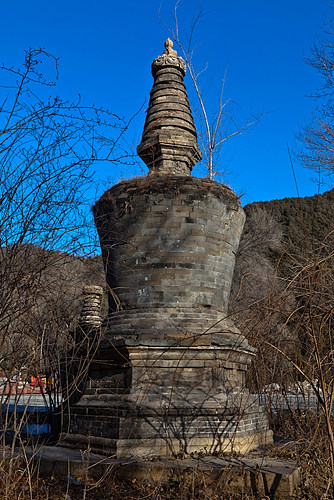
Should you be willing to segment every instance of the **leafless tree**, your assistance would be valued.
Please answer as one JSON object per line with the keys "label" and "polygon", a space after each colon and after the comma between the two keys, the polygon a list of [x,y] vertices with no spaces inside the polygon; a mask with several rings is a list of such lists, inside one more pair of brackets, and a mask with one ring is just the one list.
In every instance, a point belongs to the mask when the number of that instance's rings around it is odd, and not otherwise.
{"label": "leafless tree", "polygon": [[332,182],[332,178],[334,171],[334,103],[333,99],[334,91],[334,28],[333,21],[331,20],[323,29],[324,38],[318,44],[314,44],[311,57],[306,59],[307,63],[317,71],[321,78],[322,84],[320,88],[314,93],[313,97],[317,103],[312,120],[302,129],[298,137],[301,142],[302,148],[299,154],[299,157],[303,166],[316,172],[321,181],[321,176],[327,176],[328,180]]}
{"label": "leafless tree", "polygon": [[[281,398],[275,412],[271,414],[273,423],[280,432],[302,441],[312,450],[323,465],[323,473],[317,485],[332,495],[334,480],[334,453],[333,420],[334,390],[333,352],[334,274],[333,231],[328,230],[328,234],[319,240],[313,233],[308,244],[292,245],[282,237],[282,226],[262,209],[254,209],[250,211],[240,246],[233,286],[231,310],[236,316],[242,331],[248,335],[253,345],[258,346],[258,355],[255,363],[249,371],[251,388],[261,390],[274,382],[279,389]],[[300,409],[290,407],[288,392],[298,387],[300,397],[307,401]],[[270,401],[271,393],[266,391]]]}
{"label": "leafless tree", "polygon": [[[75,103],[61,99],[54,91],[58,73],[57,59],[43,49],[28,49],[21,67],[1,65],[0,106],[0,324],[1,328],[0,349],[0,372],[9,376],[24,366],[37,371],[45,369],[45,352],[51,353],[50,343],[59,350],[64,341],[77,306],[77,298],[84,284],[79,282],[78,266],[70,255],[83,256],[94,250],[96,242],[95,230],[86,197],[95,195],[95,186],[91,168],[97,162],[119,164],[128,162],[128,158],[122,147],[122,138],[128,125],[119,117],[107,109],[84,105],[79,97]],[[44,67],[52,73],[50,79],[45,76]]]}
{"label": "leafless tree", "polygon": [[251,382],[251,389],[256,392],[262,390],[264,386],[283,379],[286,381],[290,369],[284,359],[277,353],[273,354],[267,344],[262,340],[271,341],[274,345],[284,346],[288,353],[291,346],[295,346],[295,338],[290,329],[285,326],[285,319],[295,307],[294,295],[286,290],[284,282],[281,276],[280,263],[280,256],[284,255],[285,249],[282,227],[271,214],[260,208],[256,208],[249,211],[237,254],[235,270],[233,278],[230,303],[230,312],[236,320],[242,332],[247,335],[252,344],[258,348],[258,354],[256,362],[249,372],[249,378]]}
{"label": "leafless tree", "polygon": [[190,33],[182,36],[179,24],[177,10],[182,0],[178,0],[174,7],[174,25],[172,29],[163,21],[159,12],[159,19],[168,31],[174,43],[177,45],[186,64],[188,72],[194,87],[195,93],[198,103],[199,110],[196,114],[198,118],[197,126],[200,145],[204,155],[202,163],[207,174],[212,181],[217,176],[221,175],[226,169],[222,164],[222,153],[226,142],[233,137],[250,131],[253,127],[258,122],[262,115],[254,115],[245,120],[238,120],[237,116],[239,106],[231,99],[225,99],[224,94],[224,90],[227,70],[222,79],[219,95],[216,106],[213,112],[209,111],[200,82],[200,77],[207,67],[199,71],[194,68],[193,61],[193,57],[195,48],[193,43],[194,33],[198,23],[204,14],[201,9],[194,15],[191,26]]}

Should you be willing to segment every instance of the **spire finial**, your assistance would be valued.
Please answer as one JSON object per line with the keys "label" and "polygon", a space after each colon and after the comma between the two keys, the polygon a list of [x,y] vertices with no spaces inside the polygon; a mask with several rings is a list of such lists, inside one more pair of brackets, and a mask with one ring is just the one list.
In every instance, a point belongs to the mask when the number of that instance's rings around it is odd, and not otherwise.
{"label": "spire finial", "polygon": [[172,56],[176,57],[177,55],[177,51],[172,48],[173,47],[173,43],[171,39],[169,38],[168,37],[164,44],[165,49],[164,52],[165,55]]}

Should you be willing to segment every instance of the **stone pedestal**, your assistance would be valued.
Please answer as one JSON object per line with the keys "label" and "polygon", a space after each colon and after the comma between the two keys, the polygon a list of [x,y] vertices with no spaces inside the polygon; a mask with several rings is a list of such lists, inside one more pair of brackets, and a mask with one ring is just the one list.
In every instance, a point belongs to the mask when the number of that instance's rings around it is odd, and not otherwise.
{"label": "stone pedestal", "polygon": [[194,452],[213,454],[230,452],[243,453],[272,442],[272,433],[268,428],[263,410],[245,387],[245,374],[254,352],[241,335],[238,342],[228,342],[224,345],[203,347],[187,347],[131,345],[118,342],[111,348],[102,348],[90,368],[89,379],[84,396],[71,408],[70,423],[71,434],[64,437],[67,443],[73,446],[88,446],[94,451],[121,458],[138,457],[177,456]]}

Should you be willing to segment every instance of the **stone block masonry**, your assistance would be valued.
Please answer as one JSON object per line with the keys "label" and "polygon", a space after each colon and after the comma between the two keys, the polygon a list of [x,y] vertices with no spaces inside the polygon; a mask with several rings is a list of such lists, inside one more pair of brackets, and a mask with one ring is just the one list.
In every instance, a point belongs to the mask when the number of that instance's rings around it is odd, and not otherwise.
{"label": "stone block masonry", "polygon": [[[220,184],[190,177],[164,176],[138,179],[120,184],[106,192],[93,210],[100,237],[103,258],[105,262],[109,289],[117,290],[117,302],[113,295],[109,295],[109,325],[116,334],[141,336],[140,331],[144,328],[146,332],[157,331],[163,338],[186,330],[191,334],[199,334],[212,329],[213,324],[226,316],[237,248],[244,221],[244,213],[236,196],[230,189]],[[149,323],[126,321],[139,315],[145,322],[145,313],[149,315]],[[165,327],[158,327],[162,321]]]}
{"label": "stone block masonry", "polygon": [[[164,54],[153,61],[152,68],[154,82],[142,139],[137,151],[149,168],[149,176],[120,183],[105,192],[93,209],[101,245],[109,296],[109,314],[98,330],[98,296],[87,297],[81,321],[85,326],[87,344],[97,339],[94,357],[88,367],[87,382],[65,416],[66,432],[62,434],[63,443],[122,458],[137,457],[178,456],[192,452],[214,454],[228,452],[243,453],[273,441],[263,409],[245,387],[246,371],[256,352],[227,315],[229,296],[236,255],[245,217],[238,198],[231,189],[214,181],[190,177],[191,168],[201,157],[184,83],[185,63],[172,48],[171,40],[166,40]],[[89,293],[98,293],[90,288]]]}

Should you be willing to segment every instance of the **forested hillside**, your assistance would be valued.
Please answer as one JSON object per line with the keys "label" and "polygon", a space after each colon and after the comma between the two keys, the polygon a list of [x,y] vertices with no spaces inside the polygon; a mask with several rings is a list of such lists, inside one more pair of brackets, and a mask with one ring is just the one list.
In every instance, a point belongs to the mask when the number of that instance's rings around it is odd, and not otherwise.
{"label": "forested hillside", "polygon": [[0,347],[0,375],[10,376],[20,371],[24,367],[31,372],[43,370],[43,366],[53,359],[57,360],[64,348],[68,348],[69,333],[75,326],[81,310],[82,292],[84,284],[96,284],[104,287],[104,280],[101,257],[80,258],[58,251],[51,251],[29,244],[0,247],[0,277],[2,285],[0,295],[1,328],[2,332]]}
{"label": "forested hillside", "polygon": [[291,245],[292,248],[298,248],[304,243],[309,245],[316,241],[322,241],[327,238],[330,232],[334,230],[334,189],[324,193],[310,197],[299,198],[295,197],[249,204],[245,208],[246,215],[249,217],[258,209],[262,209],[276,220],[281,225],[285,242]]}
{"label": "forested hillside", "polygon": [[291,198],[249,204],[245,208],[247,217],[238,252],[231,294],[230,310],[242,331],[258,349],[258,357],[256,365],[250,373],[253,390],[261,389],[265,384],[282,380],[288,383],[292,365],[279,353],[279,349],[311,373],[315,367],[312,363],[315,341],[325,357],[330,337],[330,324],[333,313],[334,267],[333,263],[334,235],[334,189],[321,195],[302,198]]}

